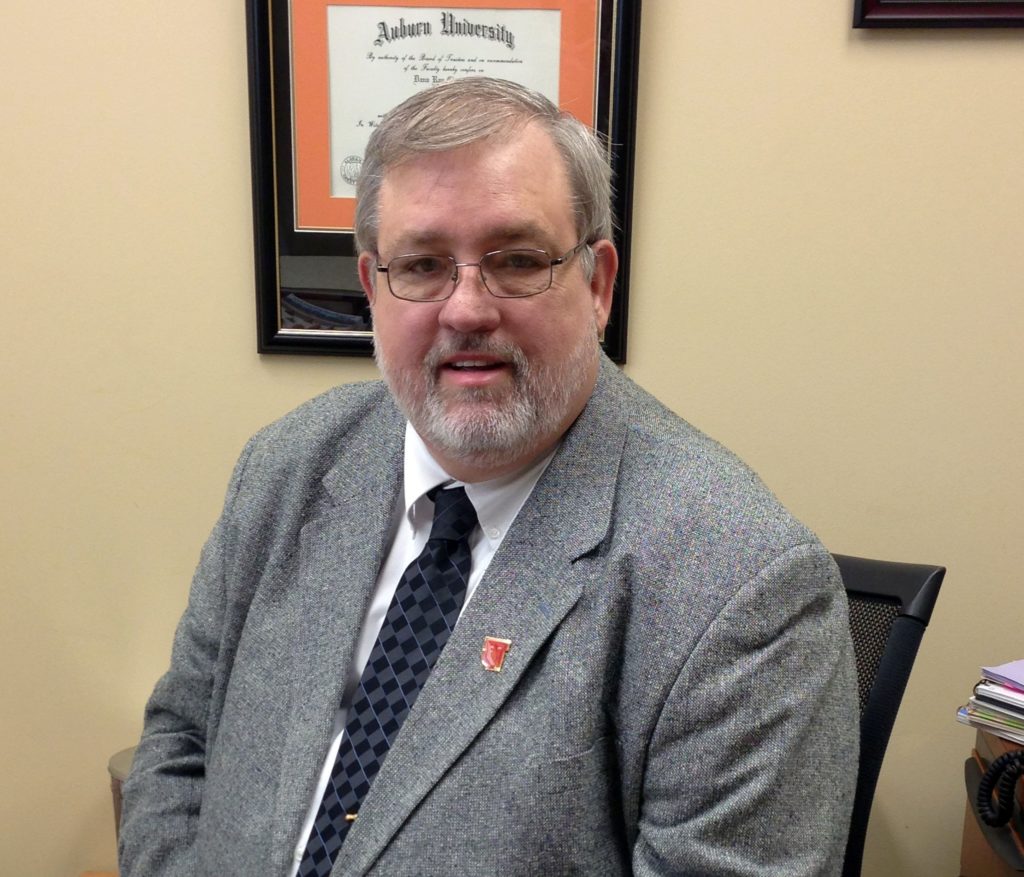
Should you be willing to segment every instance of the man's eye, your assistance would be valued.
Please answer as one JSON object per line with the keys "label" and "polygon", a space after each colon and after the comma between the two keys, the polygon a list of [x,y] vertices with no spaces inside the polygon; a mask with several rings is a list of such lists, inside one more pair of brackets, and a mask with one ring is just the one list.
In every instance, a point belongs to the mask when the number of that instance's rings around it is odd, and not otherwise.
{"label": "man's eye", "polygon": [[492,263],[492,270],[524,273],[542,270],[546,270],[550,262],[549,258],[543,252],[527,251],[507,251],[494,254],[489,258]]}
{"label": "man's eye", "polygon": [[422,256],[403,261],[398,265],[399,272],[419,277],[432,277],[445,274],[448,269],[447,261],[439,257],[429,256]]}

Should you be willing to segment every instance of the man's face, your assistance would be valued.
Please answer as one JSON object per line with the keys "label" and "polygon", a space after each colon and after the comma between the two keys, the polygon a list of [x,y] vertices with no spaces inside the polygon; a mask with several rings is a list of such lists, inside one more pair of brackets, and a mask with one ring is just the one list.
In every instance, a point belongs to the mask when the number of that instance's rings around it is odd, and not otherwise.
{"label": "man's face", "polygon": [[[550,449],[581,411],[594,387],[598,366],[597,336],[606,324],[617,260],[613,245],[607,240],[594,245],[597,266],[591,280],[586,277],[578,254],[568,265],[555,266],[552,287],[545,293],[522,299],[496,299],[482,285],[477,267],[460,267],[458,286],[446,302],[407,302],[392,296],[370,253],[360,256],[360,275],[373,310],[377,360],[397,400],[433,454],[451,474],[466,480],[482,480],[513,471]],[[457,262],[477,262],[486,252],[506,248],[537,248],[559,257],[578,243],[565,164],[547,133],[533,124],[514,134],[448,152],[420,155],[386,172],[379,198],[379,258],[381,265],[402,254],[421,253],[453,256]]]}

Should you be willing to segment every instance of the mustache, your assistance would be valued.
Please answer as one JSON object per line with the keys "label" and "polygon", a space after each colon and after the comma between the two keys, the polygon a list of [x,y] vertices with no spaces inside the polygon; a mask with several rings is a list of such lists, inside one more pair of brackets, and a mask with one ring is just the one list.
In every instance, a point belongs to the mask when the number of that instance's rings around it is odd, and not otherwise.
{"label": "mustache", "polygon": [[515,344],[500,342],[481,334],[459,335],[441,340],[429,351],[424,361],[424,365],[430,372],[434,372],[446,358],[462,353],[481,353],[512,364],[514,374],[521,375],[529,371],[529,362],[522,349]]}

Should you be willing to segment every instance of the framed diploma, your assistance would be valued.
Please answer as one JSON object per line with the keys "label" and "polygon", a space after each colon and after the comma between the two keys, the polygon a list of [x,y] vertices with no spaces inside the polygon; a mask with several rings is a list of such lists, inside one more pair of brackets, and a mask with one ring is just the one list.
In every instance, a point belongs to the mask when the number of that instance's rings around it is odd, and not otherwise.
{"label": "framed diploma", "polygon": [[459,77],[486,75],[512,80],[533,88],[599,131],[608,142],[615,181],[616,240],[621,262],[613,308],[603,344],[614,360],[625,361],[636,84],[640,0],[455,0],[441,5],[434,0],[247,0],[247,15],[258,344],[259,352],[366,355],[372,353],[372,326],[368,305],[359,283],[353,231],[356,185],[368,136],[386,111],[417,91]]}
{"label": "framed diploma", "polygon": [[1024,3],[1013,0],[855,0],[854,28],[886,27],[1024,27]]}

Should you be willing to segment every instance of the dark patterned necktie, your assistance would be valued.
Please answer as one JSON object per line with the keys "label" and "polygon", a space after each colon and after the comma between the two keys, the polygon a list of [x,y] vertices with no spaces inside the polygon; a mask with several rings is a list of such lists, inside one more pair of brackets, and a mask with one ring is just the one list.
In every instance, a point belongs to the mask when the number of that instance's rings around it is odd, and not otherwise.
{"label": "dark patterned necktie", "polygon": [[399,730],[454,627],[464,601],[470,570],[471,553],[468,539],[477,523],[476,512],[462,487],[432,492],[435,504],[433,524],[427,544],[402,575],[350,708],[342,742],[298,871],[299,877],[326,877],[367,792]]}

